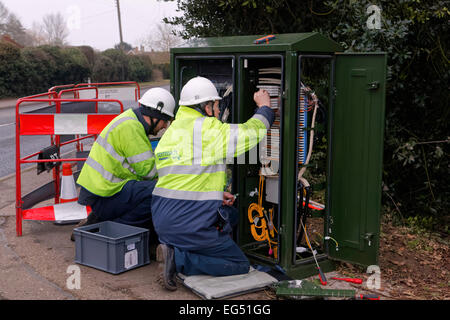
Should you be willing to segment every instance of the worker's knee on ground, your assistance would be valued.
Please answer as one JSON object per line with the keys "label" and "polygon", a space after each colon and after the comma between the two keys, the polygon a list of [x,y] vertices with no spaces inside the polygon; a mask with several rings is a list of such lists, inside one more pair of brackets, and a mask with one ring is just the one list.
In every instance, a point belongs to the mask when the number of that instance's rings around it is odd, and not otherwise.
{"label": "worker's knee on ground", "polygon": [[247,258],[237,246],[228,246],[224,252],[223,249],[224,245],[220,245],[216,248],[209,248],[209,249],[194,251],[185,251],[175,248],[175,261],[177,272],[188,276],[205,274],[215,276],[226,276],[249,273],[250,264]]}
{"label": "worker's knee on ground", "polygon": [[241,274],[245,274],[249,272],[250,265],[248,261],[243,261],[237,262],[230,261],[223,263],[223,265],[217,265],[215,269],[217,273],[212,275],[219,276],[228,276]]}

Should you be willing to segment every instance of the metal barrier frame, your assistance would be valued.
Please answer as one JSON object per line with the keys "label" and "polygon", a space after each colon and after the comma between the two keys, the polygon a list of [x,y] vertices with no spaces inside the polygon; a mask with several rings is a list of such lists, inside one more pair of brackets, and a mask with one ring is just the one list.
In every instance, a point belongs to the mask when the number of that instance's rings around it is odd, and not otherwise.
{"label": "metal barrier frame", "polygon": [[95,86],[97,87],[102,86],[121,85],[128,84],[132,84],[136,86],[135,91],[135,101],[138,101],[140,98],[140,87],[138,83],[134,81],[124,81],[120,82],[112,82],[92,83],[83,83],[77,84],[73,87],[77,88],[87,86]]}
{"label": "metal barrier frame", "polygon": [[[43,159],[36,159],[30,160],[30,158],[36,157],[40,152],[36,152],[21,158],[20,147],[20,136],[25,135],[52,135],[48,133],[41,133],[37,132],[21,133],[21,120],[20,105],[25,102],[48,102],[50,105],[54,103],[57,111],[53,114],[45,114],[31,113],[26,115],[27,118],[36,118],[36,120],[44,115],[55,115],[61,113],[61,102],[96,102],[96,106],[100,102],[110,102],[119,103],[120,107],[120,113],[124,112],[123,104],[120,100],[114,99],[59,99],[57,93],[53,91],[48,92],[26,97],[18,99],[16,103],[16,232],[17,236],[22,236],[23,206],[23,200],[21,186],[22,186],[21,175],[21,164],[29,163],[52,162],[86,161],[86,158]],[[59,148],[62,146],[96,136],[102,131],[105,126],[97,127],[92,132],[85,136],[61,143],[60,144],[59,134],[54,134],[55,140],[51,139],[51,145],[55,145]],[[59,164],[53,168],[53,180],[55,193],[55,204],[59,204],[60,174]],[[96,108],[96,113],[90,114],[107,120],[109,119],[108,123],[119,114],[98,114],[98,108]],[[52,96],[53,98],[42,99],[43,96]],[[85,90],[83,87],[76,90]],[[56,86],[59,87],[68,87],[66,86]],[[41,189],[39,188],[30,193]],[[33,204],[39,203],[39,201]]]}
{"label": "metal barrier frame", "polygon": [[[65,93],[69,92],[73,92],[74,96],[74,99],[80,99],[79,95],[79,91],[88,90],[95,90],[96,94],[94,99],[98,99],[98,89],[95,85],[94,87],[83,87],[67,89],[61,90],[58,95],[58,99],[62,99],[62,95]],[[84,147],[82,143],[79,142],[83,139],[79,139],[78,139],[76,145],[77,151],[83,151]],[[98,102],[96,102],[95,105],[95,112],[98,113]],[[75,135],[77,139],[78,137],[79,138],[79,135]],[[60,144],[60,145],[64,145],[68,143],[62,143],[64,144]],[[64,86],[60,86],[58,87],[62,87]],[[96,139],[97,135],[95,135]]]}

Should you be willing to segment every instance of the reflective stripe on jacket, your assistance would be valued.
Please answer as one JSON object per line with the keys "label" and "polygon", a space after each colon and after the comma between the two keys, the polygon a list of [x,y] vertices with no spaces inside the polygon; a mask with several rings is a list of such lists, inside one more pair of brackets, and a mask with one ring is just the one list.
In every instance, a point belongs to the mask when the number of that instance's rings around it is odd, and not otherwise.
{"label": "reflective stripe on jacket", "polygon": [[161,139],[155,151],[159,179],[153,194],[164,197],[185,200],[222,200],[223,192],[226,182],[226,163],[232,163],[234,157],[241,155],[257,145],[264,137],[270,125],[269,120],[265,114],[259,112],[243,124],[231,124],[223,123],[213,117],[205,117],[195,110],[185,106],[180,106],[175,119]]}
{"label": "reflective stripe on jacket", "polygon": [[149,138],[146,134],[144,127],[132,109],[129,109],[124,112],[112,120],[102,131],[94,143],[77,181],[82,186],[92,193],[99,196],[106,197],[112,196],[121,190],[127,181],[134,180],[139,180],[154,179],[157,174],[154,155]]}

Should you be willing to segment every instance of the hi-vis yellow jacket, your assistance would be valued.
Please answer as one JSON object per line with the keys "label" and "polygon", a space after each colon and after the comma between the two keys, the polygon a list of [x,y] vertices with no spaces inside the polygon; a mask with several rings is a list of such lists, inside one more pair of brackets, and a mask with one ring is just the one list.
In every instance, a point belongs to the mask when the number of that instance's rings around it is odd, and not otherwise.
{"label": "hi-vis yellow jacket", "polygon": [[180,106],[174,121],[166,131],[160,140],[155,150],[158,175],[158,181],[152,195],[152,210],[153,222],[161,242],[169,244],[187,250],[192,250],[212,245],[218,236],[214,224],[217,218],[217,210],[222,203],[224,188],[226,184],[226,163],[233,163],[234,158],[243,154],[254,147],[263,139],[274,119],[274,112],[268,107],[259,108],[255,115],[243,124],[233,124],[223,123],[214,117],[204,117],[200,112],[185,106]]}
{"label": "hi-vis yellow jacket", "polygon": [[205,117],[195,110],[185,106],[181,106],[177,113],[174,121],[160,140],[156,149],[156,164],[159,178],[153,194],[168,198],[192,200],[222,200],[224,188],[226,183],[226,163],[232,162],[234,158],[254,147],[263,139],[269,126],[269,121],[263,114],[256,114],[244,124],[231,124],[223,123],[214,117]]}
{"label": "hi-vis yellow jacket", "polygon": [[104,197],[109,197],[119,192],[128,181],[133,180],[155,179],[157,175],[154,154],[148,137],[142,124],[132,109],[129,109],[124,112],[113,119],[102,131],[94,143],[77,181],[82,186],[93,194]]}

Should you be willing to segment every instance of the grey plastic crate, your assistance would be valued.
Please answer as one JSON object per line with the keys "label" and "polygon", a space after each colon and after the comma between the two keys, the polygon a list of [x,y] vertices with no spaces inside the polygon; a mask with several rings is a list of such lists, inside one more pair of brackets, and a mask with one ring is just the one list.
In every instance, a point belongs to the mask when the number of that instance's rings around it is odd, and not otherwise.
{"label": "grey plastic crate", "polygon": [[80,227],[74,229],[75,245],[76,249],[75,258],[75,262],[84,265],[92,267],[114,274],[121,273],[150,263],[148,242],[149,240],[149,231],[145,229],[109,221],[108,221]]}

